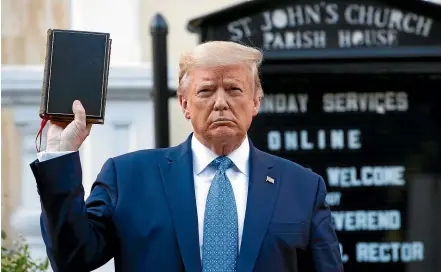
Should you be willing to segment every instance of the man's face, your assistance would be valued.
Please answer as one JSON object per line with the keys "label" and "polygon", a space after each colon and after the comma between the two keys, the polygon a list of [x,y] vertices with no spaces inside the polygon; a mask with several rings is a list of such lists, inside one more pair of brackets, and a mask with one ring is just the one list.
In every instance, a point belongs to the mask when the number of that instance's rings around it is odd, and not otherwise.
{"label": "man's face", "polygon": [[225,141],[240,139],[244,138],[251,124],[253,117],[257,115],[260,104],[260,100],[258,94],[254,92],[254,81],[249,69],[244,65],[234,65],[236,66],[194,68],[191,72],[188,85],[182,98],[180,96],[180,102],[186,118],[191,120],[195,134],[205,140],[220,140]]}

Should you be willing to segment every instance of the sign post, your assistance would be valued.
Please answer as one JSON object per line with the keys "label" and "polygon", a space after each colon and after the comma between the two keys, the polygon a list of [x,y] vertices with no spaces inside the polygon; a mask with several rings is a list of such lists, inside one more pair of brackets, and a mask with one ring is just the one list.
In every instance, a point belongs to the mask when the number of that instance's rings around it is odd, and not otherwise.
{"label": "sign post", "polygon": [[170,136],[169,135],[169,119],[168,100],[170,96],[170,92],[168,86],[167,51],[167,41],[168,27],[164,17],[160,14],[156,14],[153,18],[151,24],[152,45],[153,89],[154,112],[155,128],[155,148],[164,148],[169,147]]}

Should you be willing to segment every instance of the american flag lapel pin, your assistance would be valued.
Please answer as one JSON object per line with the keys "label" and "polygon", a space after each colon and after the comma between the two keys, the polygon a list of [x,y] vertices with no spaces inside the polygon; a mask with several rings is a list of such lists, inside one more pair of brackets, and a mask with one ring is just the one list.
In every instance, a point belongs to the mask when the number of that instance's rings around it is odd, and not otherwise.
{"label": "american flag lapel pin", "polygon": [[271,177],[267,176],[266,179],[267,182],[274,184],[274,179]]}

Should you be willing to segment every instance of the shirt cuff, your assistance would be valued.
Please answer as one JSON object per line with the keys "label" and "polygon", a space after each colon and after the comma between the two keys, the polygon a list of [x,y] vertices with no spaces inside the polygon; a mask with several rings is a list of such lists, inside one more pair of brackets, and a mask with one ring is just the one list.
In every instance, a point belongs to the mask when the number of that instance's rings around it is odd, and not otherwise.
{"label": "shirt cuff", "polygon": [[44,151],[37,153],[37,157],[39,162],[41,162],[52,159],[65,155],[71,153],[76,152],[74,151],[67,151],[49,152]]}

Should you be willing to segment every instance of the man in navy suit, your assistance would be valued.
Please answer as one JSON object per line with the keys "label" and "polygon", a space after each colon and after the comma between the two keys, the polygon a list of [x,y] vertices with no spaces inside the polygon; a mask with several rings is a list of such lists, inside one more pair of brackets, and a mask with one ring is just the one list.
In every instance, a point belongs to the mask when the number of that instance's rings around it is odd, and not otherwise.
{"label": "man in navy suit", "polygon": [[263,54],[259,50],[230,42],[209,42],[198,46],[191,52],[181,57],[178,96],[185,118],[191,121],[194,131],[186,141],[176,147],[138,151],[108,159],[99,173],[86,202],[82,185],[82,174],[78,149],[89,134],[91,127],[86,124],[84,107],[76,100],[73,105],[75,120],[68,124],[50,122],[46,148],[31,165],[37,184],[42,206],[41,230],[51,264],[55,271],[92,271],[114,258],[116,271],[187,271],[191,272],[228,271],[246,272],[309,271],[331,272],[343,270],[338,240],[332,224],[330,210],[325,201],[326,189],[323,179],[313,172],[293,162],[263,152],[254,147],[247,135],[252,119],[257,115],[263,93],[258,73]]}

